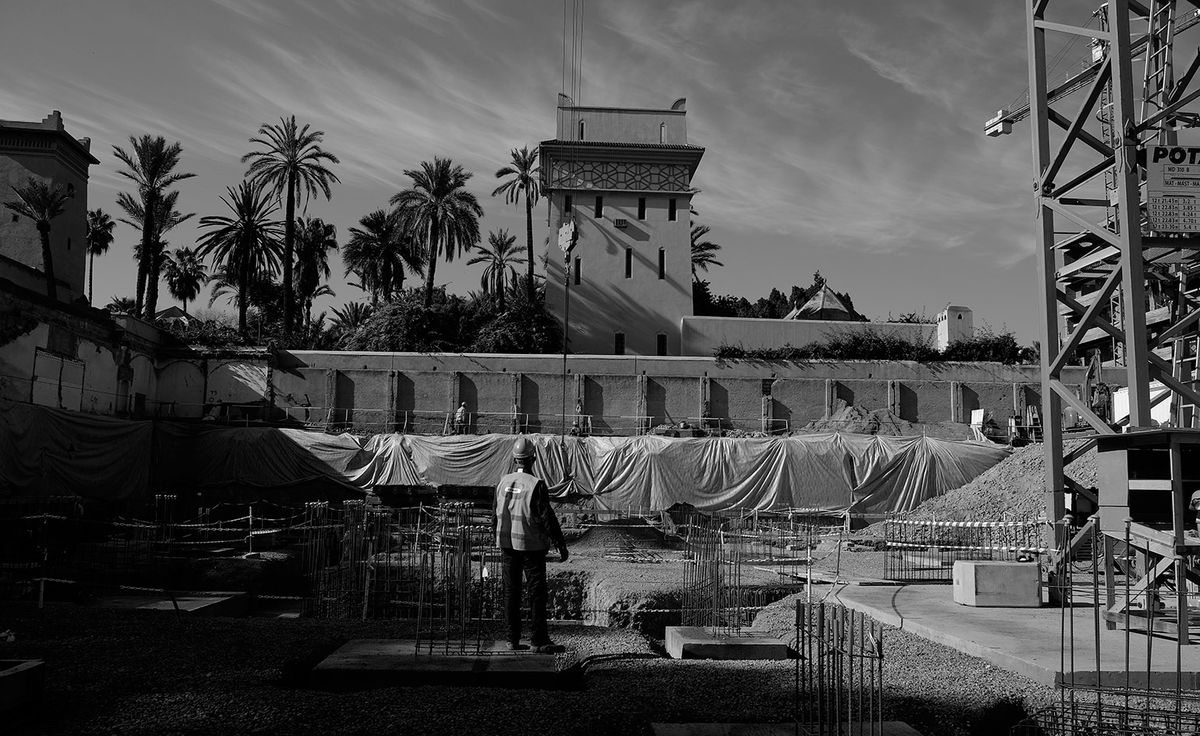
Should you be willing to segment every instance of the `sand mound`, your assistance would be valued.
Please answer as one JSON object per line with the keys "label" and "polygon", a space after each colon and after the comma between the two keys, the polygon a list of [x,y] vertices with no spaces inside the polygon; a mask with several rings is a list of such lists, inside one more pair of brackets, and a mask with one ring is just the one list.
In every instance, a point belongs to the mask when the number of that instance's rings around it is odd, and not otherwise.
{"label": "sand mound", "polygon": [[[911,513],[912,518],[957,521],[1037,520],[1043,516],[1044,502],[1043,493],[1045,478],[1044,449],[1040,443],[1023,447],[967,484],[926,502]],[[1096,454],[1093,448],[1066,467],[1066,473],[1084,487],[1095,487],[1097,477]],[[1081,440],[1064,442],[1064,452],[1070,452]]]}

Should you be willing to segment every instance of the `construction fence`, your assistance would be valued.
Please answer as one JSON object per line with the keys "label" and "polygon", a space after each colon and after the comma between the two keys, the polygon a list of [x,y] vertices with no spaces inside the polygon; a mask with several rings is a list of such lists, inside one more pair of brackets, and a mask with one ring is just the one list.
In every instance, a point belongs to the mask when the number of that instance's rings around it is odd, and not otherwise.
{"label": "construction fence", "polygon": [[884,543],[887,552],[884,569],[884,578],[895,581],[919,583],[952,582],[954,562],[961,560],[987,560],[1035,562],[1049,551],[1044,545],[1045,524],[1041,522],[1015,521],[941,521],[894,516],[884,521]]}

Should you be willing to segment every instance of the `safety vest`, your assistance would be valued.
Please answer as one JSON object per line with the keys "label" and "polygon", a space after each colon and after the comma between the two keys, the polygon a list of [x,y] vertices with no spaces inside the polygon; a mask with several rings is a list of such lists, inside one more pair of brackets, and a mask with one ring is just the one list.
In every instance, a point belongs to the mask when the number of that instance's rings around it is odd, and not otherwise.
{"label": "safety vest", "polygon": [[536,476],[522,472],[515,472],[504,476],[497,485],[495,500],[496,530],[496,542],[499,547],[522,551],[549,550],[550,541],[533,515],[533,498],[535,489],[540,481]]}

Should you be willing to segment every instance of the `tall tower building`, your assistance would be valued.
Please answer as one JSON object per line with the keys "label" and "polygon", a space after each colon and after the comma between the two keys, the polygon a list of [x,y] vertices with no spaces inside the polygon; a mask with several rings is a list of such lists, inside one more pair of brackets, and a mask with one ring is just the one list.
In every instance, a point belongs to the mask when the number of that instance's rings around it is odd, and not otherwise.
{"label": "tall tower building", "polygon": [[[0,120],[0,203],[17,199],[12,187],[24,185],[30,177],[61,187],[68,194],[63,213],[51,221],[50,244],[58,300],[70,303],[85,294],[84,281],[86,264],[87,204],[88,166],[100,163],[90,152],[90,139],[77,139],[66,132],[59,111],[54,111],[40,122]],[[0,277],[37,292],[45,293],[45,278],[40,236],[33,221],[15,215],[7,209],[0,209]]]}
{"label": "tall tower building", "polygon": [[[547,306],[561,320],[569,287],[569,350],[579,354],[679,355],[681,318],[692,314],[692,288],[690,259],[690,202],[694,191],[690,183],[705,149],[687,142],[684,99],[677,100],[668,110],[576,106],[568,96],[558,95],[556,138],[540,143],[540,175],[551,231],[547,263]],[[567,264],[557,242],[557,232],[572,217],[578,229],[578,239]]]}

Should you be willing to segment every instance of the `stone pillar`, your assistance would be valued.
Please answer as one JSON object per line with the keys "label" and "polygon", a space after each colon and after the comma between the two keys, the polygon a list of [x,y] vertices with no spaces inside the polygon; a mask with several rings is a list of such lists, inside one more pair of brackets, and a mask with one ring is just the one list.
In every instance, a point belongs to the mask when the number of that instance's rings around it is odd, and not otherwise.
{"label": "stone pillar", "polygon": [[887,393],[888,411],[897,416],[900,416],[900,382],[890,379],[887,383]]}
{"label": "stone pillar", "polygon": [[522,391],[523,377],[523,373],[513,373],[511,376],[511,402],[512,406],[511,410],[513,415],[510,419],[510,431],[515,434],[524,433],[527,429],[527,417],[521,416],[524,412]]}
{"label": "stone pillar", "polygon": [[964,422],[963,415],[963,408],[962,385],[960,381],[951,381],[950,386],[950,421],[960,423]]}
{"label": "stone pillar", "polygon": [[696,416],[701,418],[702,425],[710,406],[710,379],[706,371],[700,379],[699,402]]}
{"label": "stone pillar", "polygon": [[396,431],[397,425],[399,421],[397,401],[398,401],[398,386],[399,372],[394,370],[388,370],[388,382],[387,403],[383,421],[384,422],[383,433],[390,433]]}
{"label": "stone pillar", "polygon": [[641,434],[649,431],[650,420],[645,417],[647,410],[647,378],[645,372],[643,372],[637,376],[636,400],[637,428],[637,433]]}
{"label": "stone pillar", "polygon": [[325,420],[328,425],[338,421],[336,404],[337,400],[336,390],[338,373],[336,369],[327,369],[325,372],[325,396],[324,400],[325,412]]}
{"label": "stone pillar", "polygon": [[825,413],[824,418],[829,418],[833,412],[834,403],[836,399],[836,382],[832,379],[825,379],[824,396]]}

